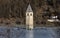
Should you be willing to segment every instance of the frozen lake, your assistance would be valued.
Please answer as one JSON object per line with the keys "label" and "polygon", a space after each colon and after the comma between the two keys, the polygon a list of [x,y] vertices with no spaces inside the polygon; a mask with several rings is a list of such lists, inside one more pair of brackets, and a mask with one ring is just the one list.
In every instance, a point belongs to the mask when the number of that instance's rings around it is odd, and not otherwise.
{"label": "frozen lake", "polygon": [[16,27],[10,28],[0,27],[0,38],[60,38],[59,33],[60,35],[60,29],[54,28],[45,28],[47,27],[43,28],[44,27],[40,28],[36,28],[32,30],[27,30],[24,28],[20,28]]}

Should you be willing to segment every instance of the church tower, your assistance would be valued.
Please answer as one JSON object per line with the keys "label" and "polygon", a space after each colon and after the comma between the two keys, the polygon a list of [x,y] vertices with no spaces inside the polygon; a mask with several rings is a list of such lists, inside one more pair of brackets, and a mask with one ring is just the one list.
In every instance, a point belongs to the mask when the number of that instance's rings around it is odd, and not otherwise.
{"label": "church tower", "polygon": [[26,13],[26,28],[29,29],[33,29],[33,12],[31,7],[29,3]]}

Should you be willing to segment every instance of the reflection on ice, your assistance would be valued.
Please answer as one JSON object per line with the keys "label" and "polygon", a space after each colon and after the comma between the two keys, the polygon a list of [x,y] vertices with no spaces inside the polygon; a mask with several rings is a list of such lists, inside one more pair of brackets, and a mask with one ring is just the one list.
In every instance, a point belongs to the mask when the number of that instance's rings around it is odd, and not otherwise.
{"label": "reflection on ice", "polygon": [[40,27],[40,29],[28,30],[26,30],[26,33],[25,38],[56,38],[56,35],[53,29],[50,28],[46,29],[48,28],[41,29]]}
{"label": "reflection on ice", "polygon": [[33,34],[33,30],[26,30],[26,38],[34,38]]}

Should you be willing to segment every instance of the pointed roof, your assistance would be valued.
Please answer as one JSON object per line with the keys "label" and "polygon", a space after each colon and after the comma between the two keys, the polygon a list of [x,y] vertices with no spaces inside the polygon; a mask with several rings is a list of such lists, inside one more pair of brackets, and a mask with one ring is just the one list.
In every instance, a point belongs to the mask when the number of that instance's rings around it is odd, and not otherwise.
{"label": "pointed roof", "polygon": [[32,9],[30,4],[29,4],[26,12],[32,12]]}

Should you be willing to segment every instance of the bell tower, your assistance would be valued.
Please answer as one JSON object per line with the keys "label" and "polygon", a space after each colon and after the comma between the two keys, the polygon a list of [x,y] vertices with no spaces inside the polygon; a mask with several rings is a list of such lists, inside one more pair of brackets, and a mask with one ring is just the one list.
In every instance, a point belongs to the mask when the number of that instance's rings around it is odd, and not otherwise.
{"label": "bell tower", "polygon": [[31,7],[29,3],[27,10],[26,11],[26,28],[29,29],[33,29],[33,12]]}

